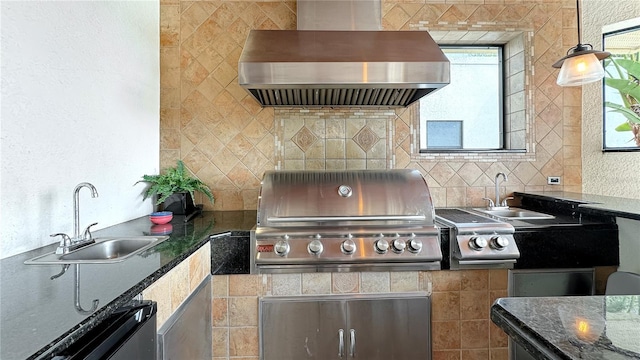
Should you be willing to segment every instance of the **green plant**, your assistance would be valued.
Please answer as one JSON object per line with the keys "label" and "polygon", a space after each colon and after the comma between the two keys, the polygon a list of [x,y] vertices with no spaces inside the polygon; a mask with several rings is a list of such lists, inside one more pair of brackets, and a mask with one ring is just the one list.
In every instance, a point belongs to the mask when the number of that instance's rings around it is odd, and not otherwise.
{"label": "green plant", "polygon": [[142,179],[135,183],[145,182],[151,185],[144,191],[144,200],[157,194],[157,205],[161,204],[170,196],[176,193],[189,192],[194,199],[194,191],[202,192],[213,204],[214,200],[213,195],[209,187],[199,179],[189,176],[185,169],[184,163],[179,159],[176,167],[166,169],[164,174],[152,175],[143,175]]}
{"label": "green plant", "polygon": [[605,80],[605,85],[618,90],[622,100],[622,105],[608,101],[605,102],[605,106],[615,112],[624,116],[626,121],[615,128],[616,131],[631,131],[636,145],[640,147],[640,63],[639,59],[640,53],[636,53],[617,58],[610,58],[606,60],[605,65],[613,64],[616,71],[616,75],[608,71]]}

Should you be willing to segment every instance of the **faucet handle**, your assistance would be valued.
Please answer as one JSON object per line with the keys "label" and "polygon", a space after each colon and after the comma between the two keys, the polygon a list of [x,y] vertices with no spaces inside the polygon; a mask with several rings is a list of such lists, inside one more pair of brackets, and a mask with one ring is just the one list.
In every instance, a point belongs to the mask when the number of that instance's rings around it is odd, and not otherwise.
{"label": "faucet handle", "polygon": [[508,207],[508,205],[507,201],[509,200],[513,200],[515,198],[511,196],[512,197],[507,197],[503,199],[501,203],[501,207]]}
{"label": "faucet handle", "polygon": [[65,246],[70,245],[71,241],[71,239],[67,234],[63,233],[54,233],[56,234],[51,234],[50,237],[54,237],[61,236],[62,238],[60,244],[61,246]]}
{"label": "faucet handle", "polygon": [[87,226],[83,233],[82,237],[80,240],[84,241],[88,240],[91,241],[93,240],[92,235],[90,229],[93,226],[97,225],[99,223],[95,222],[97,223],[93,223]]}
{"label": "faucet handle", "polygon": [[492,199],[484,197],[484,198],[481,199],[488,201],[487,208],[490,209],[494,207],[495,207],[494,201]]}
{"label": "faucet handle", "polygon": [[57,249],[56,250],[56,254],[61,254],[65,252],[71,245],[71,239],[67,234],[63,233],[54,233],[56,234],[51,234],[50,237],[55,237],[60,236],[62,237],[59,245]]}

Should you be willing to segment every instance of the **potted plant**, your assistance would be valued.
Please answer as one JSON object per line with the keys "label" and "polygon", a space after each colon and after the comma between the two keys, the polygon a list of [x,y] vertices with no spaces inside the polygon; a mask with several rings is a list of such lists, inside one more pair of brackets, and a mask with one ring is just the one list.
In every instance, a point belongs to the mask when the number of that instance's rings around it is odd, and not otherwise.
{"label": "potted plant", "polygon": [[144,182],[151,185],[144,191],[143,199],[146,199],[153,196],[157,196],[156,205],[162,205],[163,211],[171,211],[177,215],[191,214],[192,212],[197,210],[193,200],[194,194],[197,191],[203,193],[213,204],[214,200],[213,195],[209,187],[199,179],[191,177],[185,170],[184,163],[179,159],[176,167],[169,168],[165,170],[164,174],[152,175],[143,175],[142,179],[135,183]]}

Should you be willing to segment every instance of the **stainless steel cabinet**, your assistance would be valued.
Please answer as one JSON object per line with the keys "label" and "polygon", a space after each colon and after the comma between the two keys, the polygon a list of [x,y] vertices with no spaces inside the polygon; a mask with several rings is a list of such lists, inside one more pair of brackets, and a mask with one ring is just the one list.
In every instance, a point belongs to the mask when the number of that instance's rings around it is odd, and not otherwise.
{"label": "stainless steel cabinet", "polygon": [[404,293],[400,294],[339,296],[333,295],[314,297],[265,297],[260,300],[260,347],[262,360],[341,359],[394,360],[431,360],[430,309],[430,298],[423,293]]}
{"label": "stainless steel cabinet", "polygon": [[[593,295],[595,284],[595,272],[593,268],[586,268],[582,269],[541,269],[519,270],[509,270],[508,287],[508,297],[529,297]],[[509,338],[510,360],[532,360],[536,359],[522,347]]]}

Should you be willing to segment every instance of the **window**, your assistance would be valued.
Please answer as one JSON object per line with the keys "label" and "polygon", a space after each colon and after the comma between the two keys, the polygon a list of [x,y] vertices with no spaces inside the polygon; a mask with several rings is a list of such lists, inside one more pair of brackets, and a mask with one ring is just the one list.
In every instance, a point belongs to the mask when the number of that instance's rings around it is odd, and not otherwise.
{"label": "window", "polygon": [[611,53],[611,57],[604,60],[605,74],[603,85],[604,107],[603,136],[603,151],[640,151],[640,96],[638,92],[638,74],[640,74],[640,26],[632,27],[605,33],[603,37],[604,50]]}
{"label": "window", "polygon": [[434,121],[426,120],[427,129],[426,133],[427,139],[427,148],[432,149],[461,149],[463,143],[462,138],[463,130],[462,132],[463,121]]}
{"label": "window", "polygon": [[444,46],[440,46],[451,62],[451,80],[450,84],[420,100],[421,142],[421,151],[500,150],[505,148],[504,137],[504,119],[503,110],[504,94],[503,90],[504,76],[502,46],[495,45],[489,46]]}

